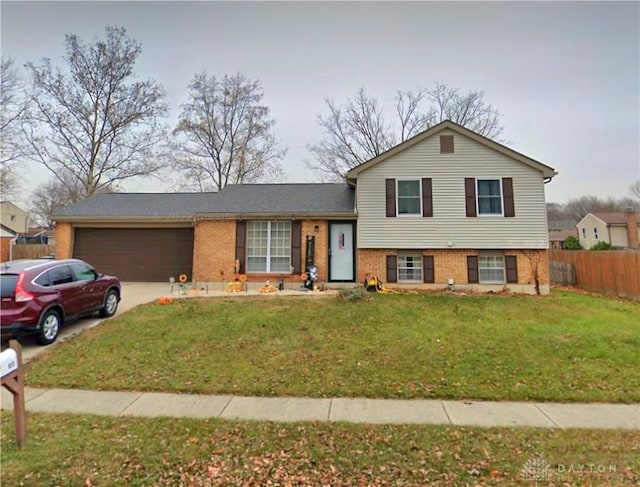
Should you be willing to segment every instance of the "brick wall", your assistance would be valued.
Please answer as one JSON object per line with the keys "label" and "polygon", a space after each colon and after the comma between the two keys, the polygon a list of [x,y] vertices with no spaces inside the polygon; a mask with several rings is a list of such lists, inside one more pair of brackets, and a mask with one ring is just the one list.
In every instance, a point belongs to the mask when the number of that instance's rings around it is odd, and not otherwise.
{"label": "brick wall", "polygon": [[1,238],[0,239],[0,262],[4,262],[9,260],[10,246],[13,237],[3,237]]}
{"label": "brick wall", "polygon": [[202,220],[196,222],[194,230],[194,241],[193,276],[196,281],[204,281],[215,282],[225,280],[233,280],[234,276],[235,254],[235,240],[236,222],[232,220]]}
{"label": "brick wall", "polygon": [[[216,282],[234,280],[236,220],[202,220],[196,222],[194,233],[194,267],[193,274],[196,281]],[[301,224],[301,256],[300,267],[304,270],[306,251],[306,235],[315,235],[315,262],[318,268],[320,281],[325,281],[327,277],[327,261],[328,257],[327,246],[327,234],[328,228],[327,221],[319,220],[303,220]],[[261,282],[267,280],[276,280],[281,274],[252,273],[247,275],[248,282]],[[319,230],[314,230],[317,225]],[[298,280],[294,277],[289,279]]]}
{"label": "brick wall", "polygon": [[[301,269],[304,269],[306,250],[306,238],[308,235],[315,236],[315,264],[318,268],[319,277],[319,281],[328,281],[328,251],[327,247],[328,241],[328,222],[321,220],[303,220],[301,226],[301,240],[302,244],[301,253]],[[315,231],[316,224],[318,227],[318,231]]]}
{"label": "brick wall", "polygon": [[63,223],[56,223],[55,231],[56,251],[55,253],[56,259],[60,259],[71,258],[73,254],[73,249],[74,231],[71,223]]}
{"label": "brick wall", "polygon": [[[478,255],[480,251],[473,249],[431,249],[422,251],[423,255],[434,255],[435,283],[437,287],[447,286],[448,279],[452,278],[455,284],[468,284],[467,265],[467,255]],[[548,290],[549,284],[549,278],[547,254],[546,250],[505,250],[503,255],[517,255],[518,290],[530,291],[523,286],[533,289],[537,272],[539,285]],[[397,255],[397,251],[393,249],[359,249],[357,258],[358,264],[357,281],[362,283],[367,273],[377,276],[385,282],[386,278],[386,255]]]}

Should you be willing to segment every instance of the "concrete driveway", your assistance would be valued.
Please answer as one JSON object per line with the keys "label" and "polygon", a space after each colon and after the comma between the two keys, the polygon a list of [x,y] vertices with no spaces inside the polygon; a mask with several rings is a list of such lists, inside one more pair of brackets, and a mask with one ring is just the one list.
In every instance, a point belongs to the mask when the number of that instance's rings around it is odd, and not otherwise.
{"label": "concrete driveway", "polygon": [[[115,316],[118,316],[136,306],[153,301],[161,296],[170,294],[170,283],[139,283],[127,282],[121,283],[122,289],[122,298]],[[36,343],[34,338],[30,337],[24,337],[21,341],[23,348],[23,360],[25,363],[47,350],[68,339],[79,334],[84,330],[100,325],[103,321],[107,321],[111,318],[94,318],[92,317],[79,320],[68,325],[63,326],[57,339],[54,343],[48,346],[41,346]]]}

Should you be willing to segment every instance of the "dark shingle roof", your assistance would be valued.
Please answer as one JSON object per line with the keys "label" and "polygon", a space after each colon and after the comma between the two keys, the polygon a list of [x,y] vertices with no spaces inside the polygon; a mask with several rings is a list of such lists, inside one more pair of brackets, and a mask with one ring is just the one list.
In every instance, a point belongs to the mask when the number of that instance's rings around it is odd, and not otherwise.
{"label": "dark shingle roof", "polygon": [[93,196],[66,207],[62,210],[53,215],[54,219],[64,219],[64,217],[190,217],[217,194],[213,193],[105,193]]}
{"label": "dark shingle roof", "polygon": [[323,214],[354,213],[354,190],[346,184],[333,184],[319,183],[317,184],[282,184],[230,185],[217,194],[212,210],[203,210],[201,212],[243,214]]}
{"label": "dark shingle roof", "polygon": [[52,216],[54,220],[63,221],[76,218],[87,219],[109,219],[130,218],[135,219],[154,218],[167,219],[190,218],[197,214],[270,215],[327,215],[354,215],[354,190],[346,184],[249,184],[228,186],[218,193],[108,193],[96,195],[69,206]]}

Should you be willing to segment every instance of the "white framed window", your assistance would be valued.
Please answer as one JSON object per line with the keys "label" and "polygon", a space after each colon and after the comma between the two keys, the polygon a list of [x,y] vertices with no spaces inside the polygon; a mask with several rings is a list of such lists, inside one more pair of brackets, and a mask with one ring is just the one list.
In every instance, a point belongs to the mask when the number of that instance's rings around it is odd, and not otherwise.
{"label": "white framed window", "polygon": [[597,240],[598,240],[598,230],[595,226],[593,230],[594,232],[594,239]]}
{"label": "white framed window", "polygon": [[414,180],[397,180],[397,207],[399,216],[406,215],[422,215],[422,209],[421,180],[418,179]]}
{"label": "white framed window", "polygon": [[418,253],[412,253],[400,252],[397,257],[397,276],[398,282],[423,282],[423,266],[422,255]]}
{"label": "white framed window", "polygon": [[503,215],[503,210],[501,180],[499,179],[476,179],[477,189],[477,210],[478,215]]}
{"label": "white framed window", "polygon": [[290,272],[291,260],[291,222],[287,221],[259,221],[249,221],[247,224],[247,259],[246,268],[248,273],[262,272],[269,273],[280,272],[278,273]]}
{"label": "white framed window", "polygon": [[478,263],[479,283],[505,283],[505,273],[504,256],[500,255],[478,255]]}

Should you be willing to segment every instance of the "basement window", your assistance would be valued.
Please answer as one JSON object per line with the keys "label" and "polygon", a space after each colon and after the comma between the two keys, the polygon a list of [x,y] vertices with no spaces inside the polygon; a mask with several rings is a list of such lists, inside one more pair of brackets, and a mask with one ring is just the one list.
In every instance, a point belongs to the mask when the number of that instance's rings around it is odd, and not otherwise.
{"label": "basement window", "polygon": [[423,266],[422,259],[422,255],[415,253],[399,253],[397,259],[398,282],[422,282],[423,278],[422,273]]}
{"label": "basement window", "polygon": [[501,255],[478,255],[478,261],[479,283],[505,283],[505,274],[504,257]]}

